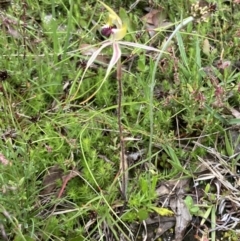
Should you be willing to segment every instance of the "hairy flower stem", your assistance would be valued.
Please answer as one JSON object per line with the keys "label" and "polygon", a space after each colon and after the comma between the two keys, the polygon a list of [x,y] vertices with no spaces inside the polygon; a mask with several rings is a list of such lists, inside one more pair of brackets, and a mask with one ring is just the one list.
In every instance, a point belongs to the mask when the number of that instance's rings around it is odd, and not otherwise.
{"label": "hairy flower stem", "polygon": [[117,113],[118,123],[120,142],[120,170],[119,174],[121,179],[122,179],[121,189],[123,198],[126,202],[127,200],[127,177],[128,179],[127,170],[127,162],[125,154],[125,145],[123,136],[123,132],[121,120],[122,110],[122,104],[121,106],[122,100],[122,94],[123,90],[122,83],[122,77],[121,60],[118,60],[117,65],[117,71],[118,91],[118,102]]}

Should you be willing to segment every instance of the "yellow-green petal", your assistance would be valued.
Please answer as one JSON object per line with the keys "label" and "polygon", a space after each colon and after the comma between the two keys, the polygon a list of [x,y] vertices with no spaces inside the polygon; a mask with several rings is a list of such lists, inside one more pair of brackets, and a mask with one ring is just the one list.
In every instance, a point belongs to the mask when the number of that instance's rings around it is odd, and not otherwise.
{"label": "yellow-green petal", "polygon": [[108,22],[109,24],[113,24],[117,26],[117,28],[122,28],[122,22],[120,18],[112,8],[111,8],[107,5],[101,1],[99,0],[100,3],[108,10],[109,14],[109,18]]}
{"label": "yellow-green petal", "polygon": [[125,25],[123,25],[121,29],[112,29],[112,39],[115,40],[119,40],[123,39],[127,32],[127,29]]}

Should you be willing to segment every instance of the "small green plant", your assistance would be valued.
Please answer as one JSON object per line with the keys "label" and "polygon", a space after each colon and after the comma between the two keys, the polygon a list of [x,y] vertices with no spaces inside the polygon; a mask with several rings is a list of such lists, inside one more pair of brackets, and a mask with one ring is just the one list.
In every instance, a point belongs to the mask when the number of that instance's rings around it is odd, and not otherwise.
{"label": "small green plant", "polygon": [[187,196],[184,200],[185,203],[188,208],[191,215],[200,216],[202,215],[202,212],[199,206],[195,204],[194,203],[193,198],[191,196]]}

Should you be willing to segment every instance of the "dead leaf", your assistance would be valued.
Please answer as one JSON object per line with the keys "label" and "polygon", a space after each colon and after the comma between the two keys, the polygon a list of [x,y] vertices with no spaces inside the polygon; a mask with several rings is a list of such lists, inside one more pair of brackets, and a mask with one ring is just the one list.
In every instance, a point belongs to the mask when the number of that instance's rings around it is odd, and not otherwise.
{"label": "dead leaf", "polygon": [[[155,26],[156,27],[157,27],[160,21],[160,19],[161,15],[160,15],[163,9],[159,10],[155,9],[152,9],[152,10],[141,18],[143,21],[147,23]],[[163,17],[165,20],[164,16]],[[158,19],[159,17],[159,21]]]}
{"label": "dead leaf", "polygon": [[208,39],[206,39],[208,38],[204,39],[203,44],[203,48],[202,46],[203,53],[207,55],[208,57],[210,55],[211,51],[211,47]]}
{"label": "dead leaf", "polygon": [[175,230],[175,240],[183,240],[183,239],[185,232],[186,229],[190,223],[192,219],[192,217],[184,201],[181,196],[177,196],[179,197],[172,198],[170,201],[170,205],[171,209],[175,212],[176,221]]}
{"label": "dead leaf", "polygon": [[49,168],[48,172],[43,179],[43,184],[42,182],[43,188],[40,193],[40,195],[48,195],[52,193],[57,187],[57,182],[58,180],[62,180],[63,173],[64,173],[63,169],[61,169],[58,165],[52,166],[54,167]]}
{"label": "dead leaf", "polygon": [[6,166],[6,165],[10,164],[11,166],[11,162],[10,161],[6,159],[4,155],[0,153],[0,163],[1,163]]}
{"label": "dead leaf", "polygon": [[[63,169],[61,169],[58,165],[52,166],[54,167],[49,168],[48,172],[45,176],[43,180],[43,188],[41,192],[40,193],[41,196],[52,194],[53,194],[56,196],[59,198],[62,196],[67,184],[70,180],[80,174],[79,173],[79,172],[74,169],[70,171],[65,175]],[[58,180],[62,182],[62,185],[57,195],[56,194],[57,184]]]}
{"label": "dead leaf", "polygon": [[150,13],[148,13],[141,18],[144,23],[145,23],[145,27],[151,37],[152,37],[155,35],[157,27],[158,28],[162,28],[166,29],[172,26],[172,23],[166,21],[167,16],[166,11],[162,8],[158,9],[153,9],[148,12]]}
{"label": "dead leaf", "polygon": [[[156,215],[158,216],[146,218],[145,222],[147,227],[147,233],[148,239],[149,241],[151,236],[153,238],[150,240],[158,240],[159,237],[163,235],[166,231],[173,227],[175,223],[176,222],[175,217],[167,217]],[[154,229],[152,232],[150,231],[153,229]]]}
{"label": "dead leaf", "polygon": [[186,178],[186,179],[175,180],[171,180],[163,183],[156,189],[156,193],[158,197],[162,197],[162,196],[174,194],[176,191],[181,190],[184,194],[186,188],[190,188],[189,187],[190,178]]}
{"label": "dead leaf", "polygon": [[[48,169],[48,172],[43,179],[43,188],[40,192],[39,198],[40,204],[44,209],[40,211],[38,215],[45,216],[50,215],[56,211],[61,202],[57,202],[55,205],[51,205],[45,206],[45,204],[49,204],[55,198],[56,200],[56,198],[60,199],[64,194],[67,184],[71,179],[78,175],[80,175],[79,172],[74,169],[70,171],[69,170],[65,176],[64,174],[64,170],[57,165],[54,166]],[[60,180],[61,187],[59,187],[59,182]],[[37,207],[39,207],[39,204],[37,204]]]}
{"label": "dead leaf", "polygon": [[237,110],[233,108],[230,108],[231,113],[235,118],[240,119],[240,112]]}

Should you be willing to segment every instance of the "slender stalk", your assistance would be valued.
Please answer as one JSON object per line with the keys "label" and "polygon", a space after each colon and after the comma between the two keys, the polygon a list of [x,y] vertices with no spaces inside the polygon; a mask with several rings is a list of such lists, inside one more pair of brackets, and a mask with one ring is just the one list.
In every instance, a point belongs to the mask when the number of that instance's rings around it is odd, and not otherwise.
{"label": "slender stalk", "polygon": [[121,106],[122,100],[122,95],[123,91],[122,82],[122,77],[121,60],[119,59],[117,63],[117,70],[118,90],[118,102],[117,113],[118,123],[120,142],[120,173],[119,173],[122,178],[122,185],[121,192],[122,190],[122,195],[125,201],[127,200],[127,176],[128,178],[127,171],[127,164],[125,154],[125,145],[123,135],[122,125],[121,121],[122,111],[122,104]]}

